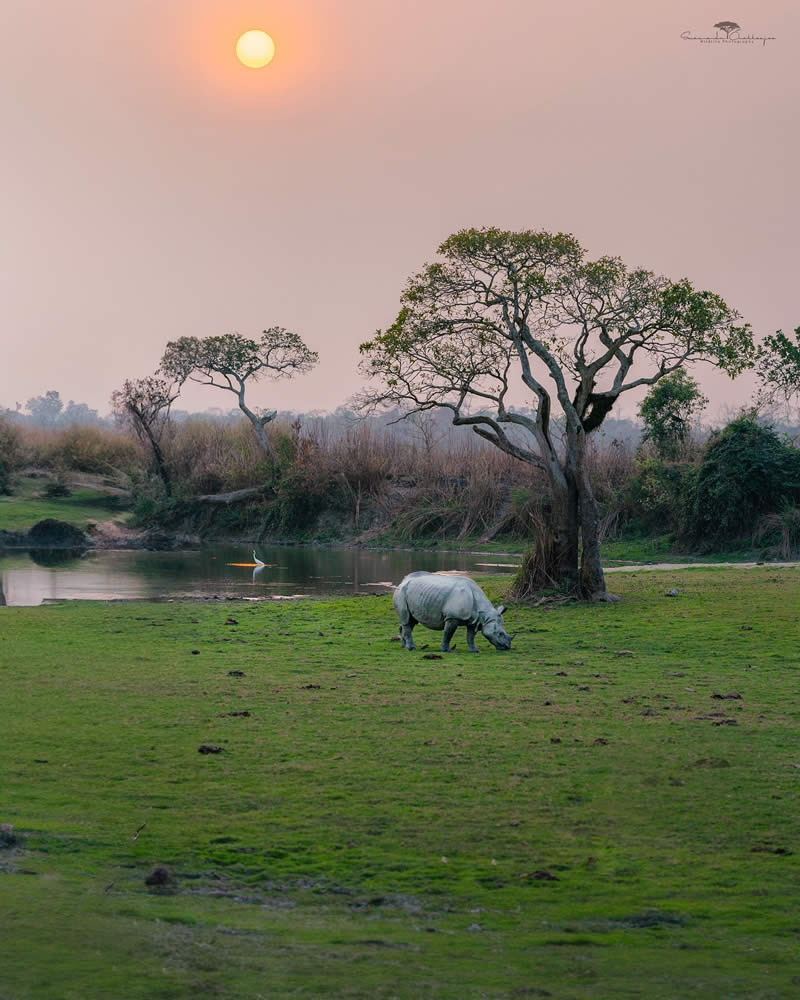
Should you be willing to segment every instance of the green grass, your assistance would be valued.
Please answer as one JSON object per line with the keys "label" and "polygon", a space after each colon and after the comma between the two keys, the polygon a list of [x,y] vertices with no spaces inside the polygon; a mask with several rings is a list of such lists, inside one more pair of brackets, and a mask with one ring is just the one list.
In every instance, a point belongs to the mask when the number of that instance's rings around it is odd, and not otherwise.
{"label": "green grass", "polygon": [[405,538],[390,530],[371,539],[369,546],[377,548],[394,548],[428,550],[435,549],[443,551],[477,551],[491,553],[523,553],[529,546],[525,539],[504,537],[500,540],[483,541],[476,535],[460,539],[446,539],[430,536],[422,536],[412,539]]}
{"label": "green grass", "polygon": [[699,563],[748,562],[776,559],[776,551],[763,548],[745,547],[708,553],[689,552],[675,548],[675,540],[671,534],[656,536],[630,536],[604,542],[602,546],[603,563],[607,566],[616,565],[649,563]]}
{"label": "green grass", "polygon": [[55,518],[85,529],[88,523],[106,521],[118,515],[121,509],[119,496],[92,489],[75,489],[70,496],[50,499],[41,496],[48,480],[18,477],[14,484],[14,493],[10,496],[0,496],[0,530],[17,532],[29,530],[36,523],[47,518]]}
{"label": "green grass", "polygon": [[[650,562],[679,563],[750,562],[764,558],[764,549],[739,549],[731,551],[698,554],[674,549],[674,537],[668,534],[653,536],[632,535],[606,541],[602,545],[603,563],[607,566],[646,563]],[[525,539],[506,537],[488,542],[481,542],[477,535],[459,540],[446,540],[424,537],[413,540],[405,540],[388,531],[372,540],[369,545],[378,548],[393,547],[424,550],[434,549],[441,551],[477,551],[495,554],[522,554],[530,545]]]}
{"label": "green grass", "polygon": [[[293,603],[72,604],[0,611],[0,679],[3,751],[0,772],[0,818],[25,836],[19,849],[0,850],[0,996],[5,1000],[209,997],[488,998],[787,998],[797,996],[800,935],[798,616],[800,570],[692,570],[615,576],[620,605],[509,609],[506,624],[518,632],[513,653],[468,656],[462,632],[455,652],[435,661],[399,649],[389,597],[369,597]],[[173,893],[148,891],[143,878],[158,863],[170,865],[179,880]],[[416,641],[438,647],[438,636],[419,627]],[[217,756],[197,753],[205,742],[224,748]],[[505,581],[485,584],[494,597]]]}

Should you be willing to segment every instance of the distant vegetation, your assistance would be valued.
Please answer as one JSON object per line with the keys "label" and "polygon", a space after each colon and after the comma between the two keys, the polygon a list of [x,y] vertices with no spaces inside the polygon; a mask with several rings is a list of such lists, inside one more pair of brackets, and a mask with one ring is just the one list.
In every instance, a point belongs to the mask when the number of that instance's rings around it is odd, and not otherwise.
{"label": "distant vegetation", "polygon": [[[28,504],[40,497],[43,516],[58,516],[59,501],[76,512],[74,499],[57,500],[59,483],[78,497],[90,478],[126,489],[135,522],[143,526],[188,531],[207,537],[340,541],[409,545],[480,544],[518,548],[548,529],[548,493],[545,478],[462,429],[452,427],[444,414],[425,414],[391,425],[399,413],[360,420],[346,410],[326,416],[281,414],[267,427],[276,460],[269,464],[248,420],[238,416],[197,415],[169,422],[162,444],[174,494],[168,497],[147,448],[129,427],[75,426],[46,430],[0,416],[0,488]],[[600,513],[601,537],[605,548],[650,551],[648,545],[701,554],[739,549],[782,558],[800,555],[800,454],[791,437],[748,414],[711,433],[694,427],[665,450],[652,440],[642,440],[642,427],[630,421],[608,421],[606,430],[592,436],[588,464]],[[237,503],[201,501],[250,488],[254,493]],[[11,508],[0,501],[0,528],[11,529]],[[23,470],[39,470],[41,479],[22,479]]]}

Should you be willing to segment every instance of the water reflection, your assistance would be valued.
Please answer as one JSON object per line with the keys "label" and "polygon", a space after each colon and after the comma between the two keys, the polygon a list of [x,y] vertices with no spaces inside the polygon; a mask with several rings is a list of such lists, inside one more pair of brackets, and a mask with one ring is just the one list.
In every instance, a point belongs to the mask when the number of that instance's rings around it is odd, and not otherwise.
{"label": "water reflection", "polygon": [[84,549],[53,549],[43,548],[28,550],[28,554],[32,562],[39,566],[47,567],[64,566],[73,564],[83,556],[86,550]]}
{"label": "water reflection", "polygon": [[[259,565],[253,566],[250,550],[244,546],[220,545],[197,551],[178,552],[90,551],[82,555],[27,553],[0,555],[0,604],[35,605],[54,599],[158,599],[178,597],[273,597],[303,594],[384,593],[412,570],[452,570],[485,574],[486,555],[452,552],[420,552],[266,546],[259,548]],[[514,566],[509,559],[505,567],[492,568],[489,572],[513,572]]]}

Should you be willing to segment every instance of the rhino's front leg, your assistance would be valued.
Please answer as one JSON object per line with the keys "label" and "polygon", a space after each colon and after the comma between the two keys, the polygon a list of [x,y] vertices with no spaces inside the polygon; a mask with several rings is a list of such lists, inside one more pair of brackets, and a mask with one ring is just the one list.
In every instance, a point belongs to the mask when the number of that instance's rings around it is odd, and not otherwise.
{"label": "rhino's front leg", "polygon": [[450,642],[458,626],[458,622],[451,620],[447,620],[445,623],[443,640],[440,648],[442,652],[450,652]]}
{"label": "rhino's front leg", "polygon": [[414,650],[417,648],[413,640],[413,628],[415,623],[401,625],[400,629],[403,648],[407,650]]}
{"label": "rhino's front leg", "polygon": [[477,653],[480,651],[476,648],[475,643],[476,627],[473,625],[467,625],[466,632],[467,644],[468,652],[473,653]]}

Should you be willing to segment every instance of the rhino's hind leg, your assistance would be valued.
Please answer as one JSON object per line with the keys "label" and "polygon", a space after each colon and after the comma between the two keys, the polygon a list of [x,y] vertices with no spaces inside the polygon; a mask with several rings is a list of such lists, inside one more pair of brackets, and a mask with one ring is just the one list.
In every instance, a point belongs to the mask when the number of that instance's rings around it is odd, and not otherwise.
{"label": "rhino's hind leg", "polygon": [[407,650],[414,650],[417,648],[413,640],[413,629],[417,622],[412,618],[410,618],[408,623],[404,623],[400,625],[400,632],[402,643],[402,647]]}
{"label": "rhino's hind leg", "polygon": [[458,626],[457,622],[448,619],[445,623],[443,640],[440,648],[442,652],[450,652],[450,642]]}
{"label": "rhino's hind leg", "polygon": [[478,653],[479,651],[475,645],[475,641],[476,630],[475,626],[468,625],[466,629],[467,635],[467,642],[468,652],[473,653]]}

